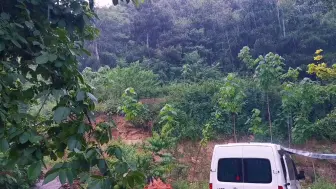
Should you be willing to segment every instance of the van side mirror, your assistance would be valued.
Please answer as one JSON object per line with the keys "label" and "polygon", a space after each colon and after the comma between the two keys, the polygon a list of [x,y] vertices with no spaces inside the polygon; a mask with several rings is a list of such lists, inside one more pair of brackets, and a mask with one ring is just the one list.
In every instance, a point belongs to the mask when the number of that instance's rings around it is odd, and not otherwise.
{"label": "van side mirror", "polygon": [[297,176],[297,180],[305,180],[305,174],[303,170],[301,170]]}

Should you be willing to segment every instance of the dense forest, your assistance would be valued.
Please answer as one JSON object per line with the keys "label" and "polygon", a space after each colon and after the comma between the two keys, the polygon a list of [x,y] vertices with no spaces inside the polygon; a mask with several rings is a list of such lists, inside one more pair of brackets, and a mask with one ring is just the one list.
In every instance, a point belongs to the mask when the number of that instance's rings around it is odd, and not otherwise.
{"label": "dense forest", "polygon": [[[137,98],[153,98],[164,97],[176,108],[181,111],[180,116],[184,123],[181,127],[183,137],[194,139],[200,138],[203,126],[210,122],[217,133],[231,134],[232,118],[239,134],[244,136],[255,132],[269,137],[273,132],[279,142],[289,138],[301,143],[312,137],[330,140],[334,139],[332,120],[335,101],[333,95],[334,86],[332,81],[315,75],[316,70],[312,66],[308,74],[308,65],[312,63],[335,62],[336,17],[334,3],[326,1],[270,0],[203,1],[199,0],[178,1],[159,1],[147,1],[138,8],[124,4],[96,10],[99,17],[95,25],[101,30],[98,39],[88,44],[93,55],[80,61],[84,76],[96,89],[96,96],[107,106],[101,107],[103,111],[117,112],[117,108],[122,100],[121,95],[126,88],[133,87],[138,94]],[[261,118],[258,123],[254,123],[256,116]],[[272,132],[266,132],[267,127],[273,128]]]}
{"label": "dense forest", "polygon": [[272,52],[279,54],[285,59],[286,68],[290,67],[295,68],[300,66],[303,70],[311,61],[311,57],[316,49],[324,49],[327,62],[335,62],[335,27],[336,23],[335,12],[335,3],[326,1],[308,0],[257,0],[253,1],[245,0],[225,0],[221,1],[211,0],[206,1],[196,0],[185,1],[179,0],[166,1],[162,0],[151,0],[146,2],[138,8],[123,4],[106,8],[96,9],[100,19],[96,21],[96,25],[100,30],[100,36],[94,43],[90,43],[90,48],[94,55],[81,62],[81,68],[90,67],[95,70],[102,66],[107,65],[111,67],[126,66],[133,62],[139,61],[143,67],[152,69],[154,73],[159,74],[160,80],[165,82],[183,78],[182,73],[183,65],[188,65],[195,70],[199,69],[204,70],[204,74],[208,74],[205,70],[209,70],[209,75],[199,77],[211,77],[213,68],[223,72],[238,72],[242,74],[248,72],[247,67],[236,57],[243,46],[249,46],[253,56],[266,54]]}
{"label": "dense forest", "polygon": [[[139,189],[152,189],[150,181],[155,178],[155,182],[176,189],[191,189],[208,188],[209,148],[218,142],[270,142],[289,147],[307,144],[312,140],[328,144],[336,142],[336,24],[336,3],[332,0],[127,0],[111,0],[115,6],[105,7],[95,6],[94,0],[2,0],[0,4],[1,9],[0,18],[0,188],[30,188],[40,180],[45,184],[56,181],[64,187]],[[308,187],[315,189],[335,189],[336,175],[324,174],[336,166],[330,161],[312,161],[317,182]],[[136,138],[138,133],[142,134],[135,145],[127,143],[127,137]],[[336,153],[330,146],[324,145],[318,152]],[[315,163],[328,163],[325,170],[315,169]],[[201,175],[194,168],[198,166],[204,166]],[[300,167],[310,167],[306,161]]]}

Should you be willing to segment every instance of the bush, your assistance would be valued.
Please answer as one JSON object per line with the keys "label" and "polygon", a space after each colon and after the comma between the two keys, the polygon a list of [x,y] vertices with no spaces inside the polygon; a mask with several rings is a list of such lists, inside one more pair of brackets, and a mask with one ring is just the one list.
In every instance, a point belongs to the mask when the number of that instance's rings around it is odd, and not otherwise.
{"label": "bush", "polygon": [[112,69],[107,66],[100,68],[97,72],[93,72],[91,68],[85,68],[83,71],[83,75],[85,79],[89,84],[95,88],[94,94],[101,100],[112,99],[119,99],[125,90],[130,87],[134,88],[137,92],[140,98],[145,98],[152,97],[157,95],[158,91],[153,89],[157,88],[159,83],[158,76],[151,71],[146,70],[141,67],[138,63],[134,63],[127,67],[124,68],[118,67]]}
{"label": "bush", "polygon": [[182,137],[194,139],[201,136],[203,125],[208,122],[211,117],[215,107],[216,103],[214,100],[215,95],[218,91],[220,87],[220,81],[208,80],[210,81],[204,81],[200,83],[192,83],[190,84],[186,83],[172,84],[170,87],[168,101],[171,104],[185,114],[178,114],[181,118],[185,120],[181,125],[183,125],[183,132],[180,131]]}
{"label": "bush", "polygon": [[124,113],[125,115],[125,119],[133,124],[138,127],[144,126],[145,124],[148,120],[149,113],[147,108],[140,102],[138,102],[137,98],[137,94],[134,89],[135,88],[127,88],[122,96],[122,104],[118,109]]}
{"label": "bush", "polygon": [[29,189],[35,182],[35,180],[29,180],[28,177],[27,171],[27,167],[20,167],[16,165],[15,166],[10,168],[5,166],[7,162],[7,160],[4,155],[5,154],[0,153],[0,188],[9,189]]}
{"label": "bush", "polygon": [[180,180],[178,181],[177,181],[172,184],[173,188],[174,189],[207,189],[209,188],[209,184],[206,182],[201,182],[189,183],[188,181]]}
{"label": "bush", "polygon": [[336,189],[336,184],[334,183],[332,183],[322,179],[319,180],[315,183],[305,189]]}

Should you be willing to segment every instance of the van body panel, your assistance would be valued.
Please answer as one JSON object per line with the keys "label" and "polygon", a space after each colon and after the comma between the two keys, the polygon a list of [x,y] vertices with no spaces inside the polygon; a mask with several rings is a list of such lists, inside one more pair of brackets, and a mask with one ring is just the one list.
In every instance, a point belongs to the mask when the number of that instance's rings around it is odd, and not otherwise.
{"label": "van body panel", "polygon": [[[292,163],[291,165],[295,165],[292,159],[286,160],[291,157],[287,154],[284,160],[279,151],[282,146],[269,143],[236,143],[234,144],[216,145],[214,148],[211,165],[210,178],[210,183],[212,183],[213,189],[274,189],[280,186],[284,188],[288,187],[288,189],[301,189],[300,183],[296,178],[296,172],[295,174],[295,180],[292,174],[290,178],[289,178],[287,173],[291,168],[287,171],[287,164]],[[287,181],[288,179],[292,180]]]}
{"label": "van body panel", "polygon": [[241,158],[243,155],[243,146],[216,146],[214,149],[211,166],[210,181],[213,185],[213,188],[215,189],[219,188],[224,189],[230,188],[231,189],[244,189],[244,183],[242,182],[224,182],[218,181],[218,163],[220,159],[224,159],[233,158],[231,159],[237,158]]}
{"label": "van body panel", "polygon": [[301,189],[300,183],[297,179],[296,176],[297,174],[294,165],[294,163],[290,155],[288,154],[284,154],[283,157],[285,164],[286,172],[289,174],[286,174],[287,186],[288,189]]}
{"label": "van body panel", "polygon": [[[273,148],[268,146],[258,146],[251,145],[247,146],[243,146],[243,158],[246,159],[250,158],[259,159],[264,159],[269,161],[271,168],[270,172],[271,176],[271,182],[269,183],[251,183],[245,182],[244,187],[244,189],[256,189],[256,188],[260,189],[264,189],[277,188],[278,186],[278,177],[279,171],[277,166],[275,162],[275,158]],[[260,167],[260,169],[264,169],[264,167]]]}

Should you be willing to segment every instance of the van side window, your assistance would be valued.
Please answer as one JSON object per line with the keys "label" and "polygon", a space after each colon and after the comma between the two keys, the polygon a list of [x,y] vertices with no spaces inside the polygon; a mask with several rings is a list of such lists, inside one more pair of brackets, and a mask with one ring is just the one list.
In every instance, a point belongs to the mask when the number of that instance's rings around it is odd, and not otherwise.
{"label": "van side window", "polygon": [[288,155],[286,158],[286,164],[288,168],[288,173],[290,180],[296,180],[296,175],[293,163],[290,157]]}
{"label": "van side window", "polygon": [[219,159],[218,164],[218,170],[217,177],[218,181],[223,182],[243,182],[243,178],[242,169],[243,171],[242,164],[242,159],[240,158],[226,158],[222,159]]}
{"label": "van side window", "polygon": [[253,183],[264,184],[272,182],[272,174],[270,161],[268,159],[252,158],[244,158],[246,159],[238,158],[222,158],[224,159],[219,159],[218,163],[217,180],[221,182],[233,182],[238,183],[236,182]]}
{"label": "van side window", "polygon": [[247,158],[243,160],[244,174],[244,182],[247,183],[271,183],[272,181],[272,173],[270,161],[267,159]]}
{"label": "van side window", "polygon": [[287,179],[287,175],[286,177],[287,173],[285,165],[284,160],[281,156],[280,161],[281,159],[281,164],[283,172],[283,174],[286,181]]}

